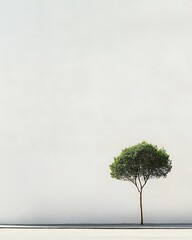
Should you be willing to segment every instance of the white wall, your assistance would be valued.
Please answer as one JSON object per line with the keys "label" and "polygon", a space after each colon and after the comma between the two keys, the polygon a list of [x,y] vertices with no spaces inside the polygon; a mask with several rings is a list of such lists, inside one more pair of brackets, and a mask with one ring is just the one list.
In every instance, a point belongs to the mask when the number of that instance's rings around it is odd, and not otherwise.
{"label": "white wall", "polygon": [[0,0],[0,27],[1,31],[0,44],[0,160],[0,223],[44,223],[115,222],[138,222],[139,218],[138,198],[136,190],[132,184],[111,179],[108,166],[119,153],[127,146],[136,144],[144,140],[165,148],[173,162],[173,168],[167,179],[151,180],[146,186],[144,197],[145,222],[191,222],[192,209],[191,205],[192,199],[191,185],[192,181],[191,143],[192,101],[191,89],[192,65],[192,2],[188,0],[156,0],[136,1],[98,0],[68,1],[54,0],[14,1]]}

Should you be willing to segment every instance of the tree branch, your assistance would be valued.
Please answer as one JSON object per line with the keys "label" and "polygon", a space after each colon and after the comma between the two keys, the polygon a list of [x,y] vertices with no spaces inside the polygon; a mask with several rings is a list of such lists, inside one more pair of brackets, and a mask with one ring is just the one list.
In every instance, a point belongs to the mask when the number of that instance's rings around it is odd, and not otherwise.
{"label": "tree branch", "polygon": [[139,193],[141,192],[141,188],[140,190],[137,183],[137,178],[135,178],[135,185]]}
{"label": "tree branch", "polygon": [[142,189],[142,185],[141,180],[139,174],[138,176],[139,183],[140,185],[141,190]]}
{"label": "tree branch", "polygon": [[150,173],[147,177],[146,179],[145,177],[144,184],[143,183],[142,188],[145,186],[150,176]]}

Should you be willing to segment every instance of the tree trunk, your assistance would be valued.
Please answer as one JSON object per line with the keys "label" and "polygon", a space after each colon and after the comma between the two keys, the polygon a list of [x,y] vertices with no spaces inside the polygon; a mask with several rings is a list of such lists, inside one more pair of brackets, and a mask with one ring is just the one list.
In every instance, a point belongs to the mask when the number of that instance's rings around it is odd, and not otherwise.
{"label": "tree trunk", "polygon": [[139,194],[140,194],[140,224],[143,225],[143,213],[142,200],[142,188]]}

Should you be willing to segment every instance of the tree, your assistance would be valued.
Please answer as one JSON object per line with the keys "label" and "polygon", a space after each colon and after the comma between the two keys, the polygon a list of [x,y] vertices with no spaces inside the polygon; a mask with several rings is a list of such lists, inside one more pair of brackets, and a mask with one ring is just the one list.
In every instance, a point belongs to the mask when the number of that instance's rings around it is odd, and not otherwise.
{"label": "tree", "polygon": [[129,181],[133,183],[136,187],[139,193],[140,213],[140,224],[143,225],[143,212],[142,199],[143,189],[149,179],[154,178],[167,177],[167,174],[171,171],[172,165],[168,155],[164,149],[158,149],[157,146],[150,144],[146,142],[143,142],[138,144],[124,149],[118,157],[114,158],[114,162],[110,166],[110,173],[112,178],[114,178],[125,181]]}

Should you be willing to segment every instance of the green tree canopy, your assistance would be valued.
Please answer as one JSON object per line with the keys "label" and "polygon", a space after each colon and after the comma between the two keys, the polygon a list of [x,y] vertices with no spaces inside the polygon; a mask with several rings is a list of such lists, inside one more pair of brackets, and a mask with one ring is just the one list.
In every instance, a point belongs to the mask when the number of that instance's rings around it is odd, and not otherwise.
{"label": "green tree canopy", "polygon": [[136,187],[140,195],[141,220],[141,224],[143,224],[142,201],[142,191],[147,182],[151,178],[155,178],[166,177],[169,172],[170,172],[172,167],[171,162],[168,155],[164,149],[158,149],[157,146],[150,144],[146,142],[143,142],[138,144],[124,149],[118,157],[114,158],[114,162],[110,166],[110,171],[111,177],[121,180],[128,181],[132,182]]}

